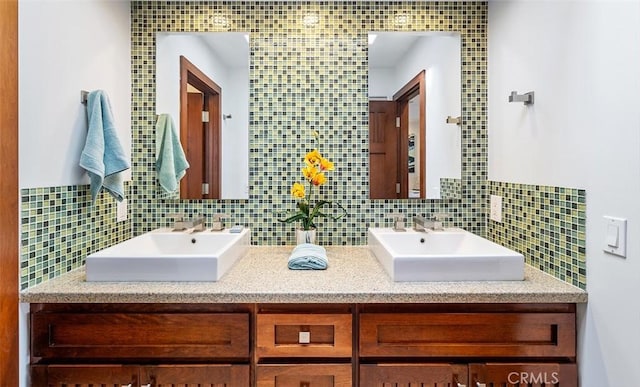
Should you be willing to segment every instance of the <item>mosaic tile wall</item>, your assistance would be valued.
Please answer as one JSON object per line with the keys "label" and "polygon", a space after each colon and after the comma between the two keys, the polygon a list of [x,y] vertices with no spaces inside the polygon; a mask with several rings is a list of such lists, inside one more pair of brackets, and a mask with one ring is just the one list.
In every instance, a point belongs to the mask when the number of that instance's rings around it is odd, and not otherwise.
{"label": "mosaic tile wall", "polygon": [[20,286],[22,290],[63,274],[84,264],[84,259],[87,255],[131,237],[131,221],[116,222],[116,201],[104,192],[100,195],[95,205],[91,205],[91,197],[88,184],[78,186],[71,186],[21,189],[21,239]]}
{"label": "mosaic tile wall", "polygon": [[[289,193],[291,184],[299,179],[299,161],[309,149],[312,128],[321,132],[324,154],[335,162],[336,168],[320,191],[324,198],[338,201],[349,211],[349,216],[337,222],[319,221],[319,244],[366,244],[366,227],[371,226],[390,226],[389,214],[397,212],[426,215],[436,212],[445,212],[451,215],[448,225],[459,226],[484,236],[486,223],[487,133],[487,75],[487,6],[485,2],[285,2],[255,1],[187,2],[133,1],[132,6],[132,96],[133,174],[132,201],[134,233],[140,233],[171,224],[165,214],[179,212],[190,215],[224,213],[229,215],[228,224],[241,224],[252,228],[252,243],[262,245],[292,244],[294,237],[294,225],[279,223],[273,212],[294,208],[295,202]],[[250,191],[248,200],[182,201],[157,198],[154,167],[155,71],[155,35],[156,31],[250,31]],[[392,31],[431,30],[460,32],[462,51],[462,199],[432,200],[368,200],[368,100],[367,32]],[[319,25],[309,28],[302,24],[303,16],[310,12],[319,16]]]}
{"label": "mosaic tile wall", "polygon": [[586,214],[586,194],[584,190],[568,188],[508,183],[490,181],[489,186],[490,195],[503,196],[503,223],[488,220],[487,237],[524,255],[527,263],[569,283],[584,289],[586,288],[586,238],[585,234]]}
{"label": "mosaic tile wall", "polygon": [[461,190],[461,179],[451,178],[440,178],[440,192],[441,198],[450,199],[459,199]]}

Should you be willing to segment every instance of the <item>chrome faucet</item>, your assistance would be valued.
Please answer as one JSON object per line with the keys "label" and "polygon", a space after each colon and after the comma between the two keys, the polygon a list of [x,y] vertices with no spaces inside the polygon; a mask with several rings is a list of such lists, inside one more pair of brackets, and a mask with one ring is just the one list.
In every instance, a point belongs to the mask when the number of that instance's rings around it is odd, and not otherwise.
{"label": "chrome faucet", "polygon": [[427,229],[436,231],[440,231],[444,230],[443,224],[442,220],[448,217],[448,214],[444,213],[434,213],[432,219],[427,219],[422,216],[418,215],[413,218],[414,222],[414,229],[417,231],[426,231]]}
{"label": "chrome faucet", "polygon": [[200,232],[205,230],[205,220],[203,216],[202,215],[200,216],[195,218],[191,220],[189,225],[192,230],[192,232]]}
{"label": "chrome faucet", "polygon": [[433,220],[429,220],[420,215],[416,216],[414,216],[413,220],[414,224],[413,228],[417,231],[427,231],[427,229],[434,229],[434,222]]}
{"label": "chrome faucet", "polygon": [[189,230],[192,232],[197,232],[204,231],[205,227],[204,217],[200,216],[190,220],[185,220],[183,214],[172,214],[168,216],[174,218],[174,225],[172,231],[182,231]]}

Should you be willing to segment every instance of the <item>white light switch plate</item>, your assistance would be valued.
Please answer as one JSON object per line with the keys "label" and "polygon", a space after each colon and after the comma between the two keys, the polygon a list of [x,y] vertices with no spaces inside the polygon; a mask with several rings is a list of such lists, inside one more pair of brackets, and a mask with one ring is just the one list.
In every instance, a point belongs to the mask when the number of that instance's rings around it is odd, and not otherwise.
{"label": "white light switch plate", "polygon": [[128,210],[127,201],[125,198],[122,202],[117,202],[116,215],[116,221],[118,222],[127,220],[127,214]]}
{"label": "white light switch plate", "polygon": [[497,222],[502,223],[502,196],[494,195],[490,195],[490,219]]}
{"label": "white light switch plate", "polygon": [[608,216],[604,216],[606,224],[605,227],[605,234],[603,250],[608,253],[626,258],[627,231],[626,233],[627,224],[627,220],[625,219]]}

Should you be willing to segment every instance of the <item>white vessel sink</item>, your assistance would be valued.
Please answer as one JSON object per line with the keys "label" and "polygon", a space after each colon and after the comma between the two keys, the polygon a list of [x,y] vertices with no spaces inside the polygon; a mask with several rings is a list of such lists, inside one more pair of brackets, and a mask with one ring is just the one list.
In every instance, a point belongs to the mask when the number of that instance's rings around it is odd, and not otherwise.
{"label": "white vessel sink", "polygon": [[435,231],[419,232],[412,230],[397,232],[389,228],[369,228],[368,239],[369,247],[392,279],[397,282],[410,281],[481,281],[504,280],[524,280],[524,259],[523,255],[462,229],[447,229],[443,231]]}
{"label": "white vessel sink", "polygon": [[175,232],[166,229],[156,230],[139,236],[87,256],[86,261],[86,273],[87,281],[217,281],[232,267],[234,263],[247,253],[250,245],[250,230],[245,228],[241,233],[231,233],[227,230],[219,232],[204,231],[195,233]]}

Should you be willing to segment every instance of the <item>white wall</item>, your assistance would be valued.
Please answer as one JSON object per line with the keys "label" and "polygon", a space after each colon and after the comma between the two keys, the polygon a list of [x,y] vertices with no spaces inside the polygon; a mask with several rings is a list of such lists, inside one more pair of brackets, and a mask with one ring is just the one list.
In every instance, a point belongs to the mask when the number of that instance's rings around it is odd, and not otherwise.
{"label": "white wall", "polygon": [[371,98],[383,99],[380,97],[386,97],[387,100],[393,100],[393,96],[397,89],[394,89],[395,85],[394,80],[394,68],[385,67],[387,68],[369,68],[368,91],[370,99]]}
{"label": "white wall", "polygon": [[130,5],[128,1],[99,0],[88,1],[76,0],[59,1],[45,0],[20,0],[19,5],[19,137],[20,187],[25,188],[88,184],[89,180],[85,172],[78,164],[86,136],[87,128],[86,107],[80,103],[80,90],[104,89],[109,96],[120,141],[128,156],[131,148],[131,102]]}
{"label": "white wall", "polygon": [[[585,188],[587,195],[587,286],[589,301],[581,322],[578,347],[582,387],[613,387],[637,384],[640,379],[640,304],[637,300],[640,289],[640,109],[640,1],[489,1],[489,180]],[[626,260],[602,252],[605,229],[604,214],[628,219],[628,254]],[[507,98],[512,89],[520,92],[535,91],[535,104],[527,108],[521,103],[508,103]]]}
{"label": "white wall", "polygon": [[423,69],[426,69],[426,163],[427,167],[426,198],[440,198],[440,177],[461,178],[461,135],[460,126],[445,123],[448,115],[456,117],[461,115],[461,84],[460,63],[461,51],[459,35],[442,34],[420,38],[412,48],[410,53],[400,65],[398,71],[397,90],[408,82]]}
{"label": "white wall", "polygon": [[222,138],[223,143],[222,154],[222,197],[233,199],[249,197],[249,114],[249,82],[246,68],[232,68],[229,75],[231,84],[236,85],[243,85],[247,87],[235,87],[235,93],[225,94],[226,103],[223,109],[223,114],[233,116],[223,121]]}
{"label": "white wall", "polygon": [[179,133],[180,107],[179,94],[180,72],[179,57],[182,55],[206,74],[222,89],[222,113],[226,115],[231,114],[233,118],[223,121],[222,128],[222,167],[221,198],[228,199],[248,198],[248,175],[249,141],[248,137],[249,95],[249,85],[248,62],[245,68],[227,66],[217,53],[210,49],[197,33],[159,33],[156,38],[156,110],[158,114],[167,113],[171,115]]}

